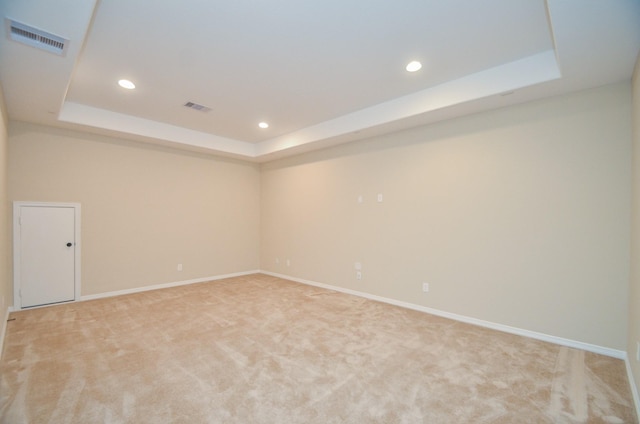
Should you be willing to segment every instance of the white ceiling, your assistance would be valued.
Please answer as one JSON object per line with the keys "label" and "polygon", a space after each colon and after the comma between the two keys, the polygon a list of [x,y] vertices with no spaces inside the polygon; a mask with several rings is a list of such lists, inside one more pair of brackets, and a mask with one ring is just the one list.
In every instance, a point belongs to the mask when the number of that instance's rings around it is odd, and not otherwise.
{"label": "white ceiling", "polygon": [[[0,0],[0,15],[70,39],[64,58],[0,37],[0,78],[10,119],[78,129],[182,148],[262,161],[475,112],[629,79],[640,47],[640,0],[339,0],[280,0],[274,3],[261,0],[183,0],[179,1],[121,0]],[[403,69],[410,60],[421,60],[424,68],[413,74]],[[121,77],[135,81],[137,88],[129,92],[116,84]],[[188,100],[212,108],[209,112],[194,111],[183,106]],[[263,131],[256,124],[266,120],[271,126]]]}

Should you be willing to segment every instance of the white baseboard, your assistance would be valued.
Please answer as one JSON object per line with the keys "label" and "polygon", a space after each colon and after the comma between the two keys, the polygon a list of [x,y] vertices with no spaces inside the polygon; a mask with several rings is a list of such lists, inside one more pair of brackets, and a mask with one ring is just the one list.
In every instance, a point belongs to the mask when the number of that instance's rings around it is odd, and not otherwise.
{"label": "white baseboard", "polygon": [[129,289],[101,293],[97,294],[81,296],[79,301],[84,301],[105,298],[122,295],[143,292],[147,291],[193,284],[218,280],[249,275],[259,273],[259,270],[252,270],[243,272],[200,278],[167,283],[145,286]]}
{"label": "white baseboard", "polygon": [[13,307],[8,307],[5,313],[5,314],[0,331],[0,360],[2,357],[4,345],[4,342],[6,334],[7,323],[9,318],[9,314],[13,311]]}
{"label": "white baseboard", "polygon": [[640,398],[637,386],[636,386],[634,377],[630,363],[630,359],[628,353],[625,357],[625,361],[628,378],[630,386],[635,407],[637,416],[640,417]]}
{"label": "white baseboard", "polygon": [[627,356],[625,351],[613,349],[545,334],[478,319],[435,309],[398,300],[340,287],[284,275],[267,271],[259,271],[264,274],[285,279],[304,284],[323,288],[357,296],[434,315],[458,321],[517,335],[531,338],[560,345],[596,353],[624,360]]}

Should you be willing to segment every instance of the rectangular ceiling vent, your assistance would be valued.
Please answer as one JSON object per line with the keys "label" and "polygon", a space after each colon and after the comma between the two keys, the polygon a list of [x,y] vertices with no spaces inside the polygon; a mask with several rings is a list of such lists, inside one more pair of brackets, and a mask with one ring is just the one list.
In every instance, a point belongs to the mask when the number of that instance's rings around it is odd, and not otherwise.
{"label": "rectangular ceiling vent", "polygon": [[62,56],[64,56],[69,40],[19,22],[6,18],[9,39],[19,42]]}
{"label": "rectangular ceiling vent", "polygon": [[201,112],[207,112],[211,111],[211,108],[192,102],[188,102],[184,104],[184,106]]}

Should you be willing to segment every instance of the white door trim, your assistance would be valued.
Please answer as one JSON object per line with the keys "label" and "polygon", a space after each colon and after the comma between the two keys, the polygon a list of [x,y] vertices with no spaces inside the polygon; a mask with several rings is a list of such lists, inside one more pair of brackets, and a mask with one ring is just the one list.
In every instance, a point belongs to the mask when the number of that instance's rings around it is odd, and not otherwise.
{"label": "white door trim", "polygon": [[81,205],[77,203],[41,202],[23,201],[13,201],[13,286],[14,296],[13,310],[21,310],[20,285],[21,280],[20,269],[21,258],[20,254],[21,237],[19,229],[19,215],[20,208],[24,206],[31,207],[59,207],[74,208],[75,214],[74,230],[75,234],[74,263],[74,301],[80,300],[81,292],[81,239],[80,235],[81,209]]}

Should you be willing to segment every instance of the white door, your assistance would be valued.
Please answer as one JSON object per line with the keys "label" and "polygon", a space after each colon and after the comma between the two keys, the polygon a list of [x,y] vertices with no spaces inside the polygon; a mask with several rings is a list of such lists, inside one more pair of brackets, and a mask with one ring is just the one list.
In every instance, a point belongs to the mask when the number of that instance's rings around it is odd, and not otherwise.
{"label": "white door", "polygon": [[17,251],[15,266],[17,293],[20,299],[19,304],[21,308],[75,300],[76,286],[76,208],[72,206],[66,207],[62,206],[24,205],[17,205],[13,210],[17,215],[15,225],[19,228],[13,228],[18,240],[14,240]]}

